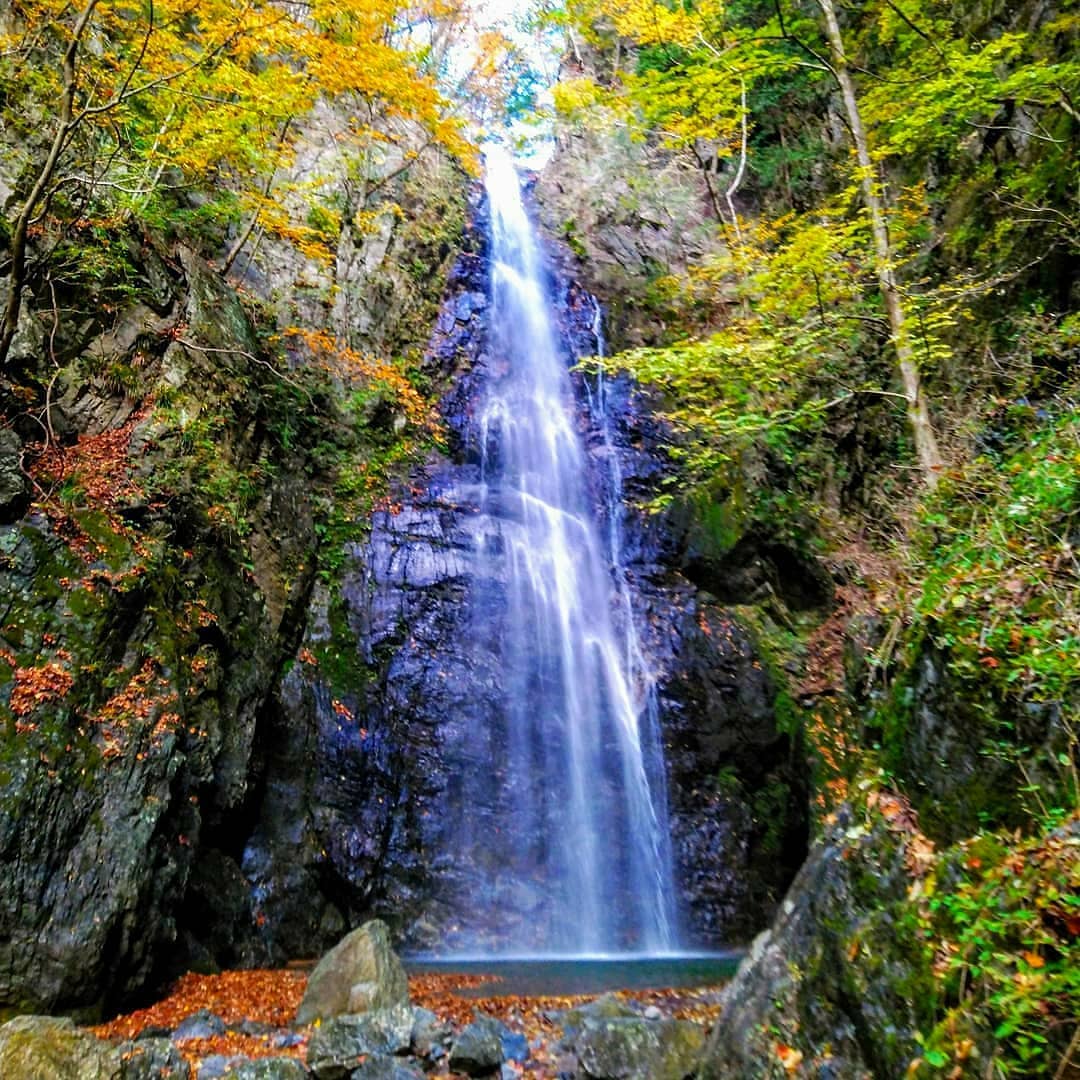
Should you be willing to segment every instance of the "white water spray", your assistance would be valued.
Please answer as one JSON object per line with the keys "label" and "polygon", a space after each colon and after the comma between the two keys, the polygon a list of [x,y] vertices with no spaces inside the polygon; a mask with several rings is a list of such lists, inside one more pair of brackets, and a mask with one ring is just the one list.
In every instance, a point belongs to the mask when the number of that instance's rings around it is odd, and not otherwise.
{"label": "white water spray", "polygon": [[[609,533],[603,542],[586,493],[586,465],[570,378],[557,344],[540,256],[511,157],[495,148],[487,153],[487,190],[492,218],[492,378],[480,420],[483,509],[500,523],[498,541],[487,555],[506,590],[502,655],[508,699],[505,731],[497,741],[506,757],[496,771],[505,790],[492,802],[501,808],[489,826],[499,834],[499,849],[511,852],[543,886],[546,912],[541,952],[586,954],[673,951],[676,938],[665,788],[653,683],[634,631],[630,595],[621,558],[621,484],[599,384],[595,406],[605,437]],[[468,847],[483,843],[474,826]],[[597,309],[596,342],[602,345]]]}

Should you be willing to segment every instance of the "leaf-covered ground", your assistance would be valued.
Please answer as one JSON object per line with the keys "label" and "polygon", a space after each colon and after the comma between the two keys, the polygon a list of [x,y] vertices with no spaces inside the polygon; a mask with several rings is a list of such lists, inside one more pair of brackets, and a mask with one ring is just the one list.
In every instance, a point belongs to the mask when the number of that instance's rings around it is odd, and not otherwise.
{"label": "leaf-covered ground", "polygon": [[[306,971],[286,970],[229,971],[218,975],[186,974],[177,981],[166,998],[148,1007],[126,1014],[91,1029],[99,1038],[117,1041],[134,1038],[149,1030],[170,1031],[202,1009],[219,1016],[231,1030],[222,1036],[177,1041],[181,1051],[195,1069],[209,1056],[284,1057],[304,1058],[311,1028],[296,1028],[297,1043],[282,1047],[281,1036],[291,1029],[291,1020],[301,1001],[307,981]],[[498,981],[484,975],[424,974],[409,977],[411,1003],[427,1008],[458,1030],[471,1021],[476,1010],[498,1018],[530,1041],[531,1057],[520,1067],[522,1074],[537,1079],[557,1076],[558,1013],[593,1000],[596,995],[540,996],[495,995],[475,997],[476,988]],[[615,996],[658,1008],[664,1016],[711,1025],[720,1013],[716,988],[617,991]],[[457,1074],[433,1074],[433,1080],[447,1080]]]}

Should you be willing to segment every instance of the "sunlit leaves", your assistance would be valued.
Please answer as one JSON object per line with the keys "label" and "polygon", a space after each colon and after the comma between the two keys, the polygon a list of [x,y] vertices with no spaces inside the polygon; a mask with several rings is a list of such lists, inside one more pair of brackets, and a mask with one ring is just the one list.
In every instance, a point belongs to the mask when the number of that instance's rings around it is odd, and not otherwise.
{"label": "sunlit leaves", "polygon": [[[229,184],[251,199],[277,197],[265,181],[291,161],[298,124],[321,96],[333,97],[351,120],[342,137],[396,139],[389,124],[371,125],[372,113],[403,119],[426,129],[430,139],[470,162],[473,154],[432,79],[422,74],[406,40],[395,42],[395,30],[407,10],[400,0],[351,1],[297,6],[254,0],[242,4],[210,0],[194,5],[188,0],[103,0],[95,6],[77,61],[75,120],[65,142],[56,188],[79,184],[95,195],[103,192],[143,213],[164,186]],[[26,0],[0,42],[0,90],[22,117],[53,113],[62,89],[58,52],[73,27],[71,9],[59,0]]]}
{"label": "sunlit leaves", "polygon": [[1023,840],[1008,836],[979,837],[965,844],[968,854],[952,872],[955,884],[930,902],[934,927],[940,937],[936,970],[948,1008],[942,1020],[924,1036],[924,1061],[943,1075],[968,1075],[953,1071],[972,1058],[976,1042],[991,1050],[997,1075],[1005,1077],[1051,1075],[1059,1066],[1080,1009],[1080,843],[1075,817],[1070,825]]}
{"label": "sunlit leaves", "polygon": [[722,308],[722,326],[710,335],[664,347],[622,353],[610,362],[629,371],[638,379],[663,389],[667,413],[684,440],[677,452],[691,476],[704,479],[713,468],[754,441],[816,428],[830,408],[853,395],[883,390],[870,363],[886,331],[872,276],[866,270],[871,239],[865,216],[845,214],[845,198],[815,214],[744,223],[740,240],[723,254],[691,270],[682,286],[688,299],[704,307]]}

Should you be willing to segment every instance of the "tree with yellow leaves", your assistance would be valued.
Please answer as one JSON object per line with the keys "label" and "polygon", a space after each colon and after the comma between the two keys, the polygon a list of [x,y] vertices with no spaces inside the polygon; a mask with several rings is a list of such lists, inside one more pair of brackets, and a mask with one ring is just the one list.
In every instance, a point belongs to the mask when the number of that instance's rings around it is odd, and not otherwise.
{"label": "tree with yellow leaves", "polygon": [[[65,0],[23,0],[0,27],[0,89],[15,127],[32,146],[36,130],[48,131],[45,145],[27,161],[25,188],[11,227],[8,290],[0,331],[0,366],[6,361],[18,324],[28,273],[28,243],[36,227],[52,216],[77,216],[78,209],[107,191],[130,210],[144,210],[168,172],[197,187],[229,182],[255,215],[274,206],[271,178],[292,152],[292,120],[310,110],[320,95],[379,104],[386,113],[424,126],[435,142],[466,158],[472,153],[456,121],[450,118],[433,79],[423,74],[403,27],[409,8],[400,0],[315,0],[301,5],[260,0],[85,0],[75,7]],[[357,113],[354,123],[357,133],[372,134]]]}
{"label": "tree with yellow leaves", "polygon": [[[904,284],[915,248],[905,250],[901,238],[912,231],[901,218],[906,196],[898,181],[911,158],[958,147],[970,133],[1010,131],[996,116],[1011,108],[1023,111],[1018,133],[1028,126],[1056,165],[1033,170],[1017,163],[1000,180],[996,198],[1016,208],[1015,225],[1001,223],[1000,232],[1039,227],[1056,234],[1050,244],[1076,243],[1075,159],[1069,152],[1068,126],[1075,121],[1080,67],[1073,59],[1049,61],[1054,41],[1077,34],[1078,16],[1065,11],[1047,20],[1037,33],[1013,29],[973,42],[965,36],[949,6],[934,0],[883,0],[841,8],[832,1],[751,0],[739,4],[715,0],[574,0],[570,8],[581,32],[592,37],[600,56],[614,57],[613,71],[594,82],[579,79],[558,91],[555,104],[574,116],[615,99],[613,113],[636,129],[636,133],[694,153],[702,165],[717,159],[729,164],[727,184],[716,190],[716,176],[708,175],[717,214],[725,220],[737,246],[755,231],[739,221],[734,197],[755,162],[754,130],[763,122],[783,132],[784,121],[769,113],[788,87],[799,84],[811,95],[839,98],[837,142],[847,139],[850,150],[831,182],[843,184],[846,212],[868,225],[861,261],[878,292],[880,311],[852,311],[850,319],[887,329],[902,399],[920,472],[932,488],[943,464],[922,378],[942,356],[928,308],[941,306],[922,285]],[[828,274],[827,264],[804,262],[801,277],[813,293]],[[814,214],[787,222],[783,234],[817,230]],[[805,191],[797,198],[788,190],[788,204],[807,203]],[[923,213],[922,227],[933,228],[930,213]],[[761,306],[752,294],[743,305]],[[866,69],[867,56],[879,70]]]}

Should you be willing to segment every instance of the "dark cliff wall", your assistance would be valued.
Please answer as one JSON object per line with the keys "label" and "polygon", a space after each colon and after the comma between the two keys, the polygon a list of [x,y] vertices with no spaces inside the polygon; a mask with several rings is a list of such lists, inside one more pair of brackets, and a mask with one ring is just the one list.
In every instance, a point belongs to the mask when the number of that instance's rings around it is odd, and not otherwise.
{"label": "dark cliff wall", "polygon": [[[295,655],[321,568],[336,561],[343,541],[365,531],[357,507],[368,507],[396,457],[406,457],[425,435],[403,376],[406,355],[426,337],[462,222],[463,175],[447,162],[423,157],[384,192],[406,209],[363,237],[343,225],[337,265],[321,268],[324,291],[368,312],[343,340],[333,307],[317,301],[301,335],[279,335],[296,314],[285,302],[305,278],[310,260],[272,240],[274,274],[241,267],[245,286],[225,282],[198,250],[217,252],[228,237],[159,235],[131,223],[70,241],[94,273],[55,270],[50,249],[33,250],[34,272],[10,361],[0,380],[0,597],[0,1011],[109,1011],[186,965],[241,964],[264,960],[261,911],[239,866],[264,795],[265,760],[278,750],[274,687]],[[378,345],[400,361],[400,368],[381,368],[358,351]]]}
{"label": "dark cliff wall", "polygon": [[[481,742],[466,735],[489,724],[505,692],[500,660],[498,590],[487,597],[492,610],[474,621],[472,602],[481,581],[478,537],[499,532],[471,500],[479,474],[479,436],[473,420],[488,366],[499,361],[488,348],[485,206],[475,205],[470,250],[458,260],[424,365],[435,384],[447,387],[440,405],[447,445],[391,491],[387,505],[375,513],[368,541],[349,549],[337,580],[318,595],[303,644],[313,663],[296,665],[283,682],[278,715],[282,751],[270,762],[265,809],[244,861],[267,915],[266,934],[277,956],[319,948],[343,926],[371,910],[392,921],[412,948],[447,948],[486,939],[485,912],[499,908],[503,922],[518,927],[513,940],[491,944],[528,950],[543,902],[543,883],[514,879],[503,864],[447,857],[452,822],[468,775],[491,767]],[[644,400],[622,380],[606,387],[610,445],[593,410],[596,389],[580,374],[575,379],[597,515],[604,517],[603,482],[613,447],[631,506],[624,524],[626,565],[645,648],[657,670],[677,865],[688,943],[717,946],[744,939],[762,926],[806,849],[805,771],[792,736],[777,727],[772,683],[747,632],[732,613],[680,573],[681,548],[640,505],[670,472],[661,431]],[[596,350],[594,302],[568,274],[569,253],[556,250],[551,279],[567,361]]]}

